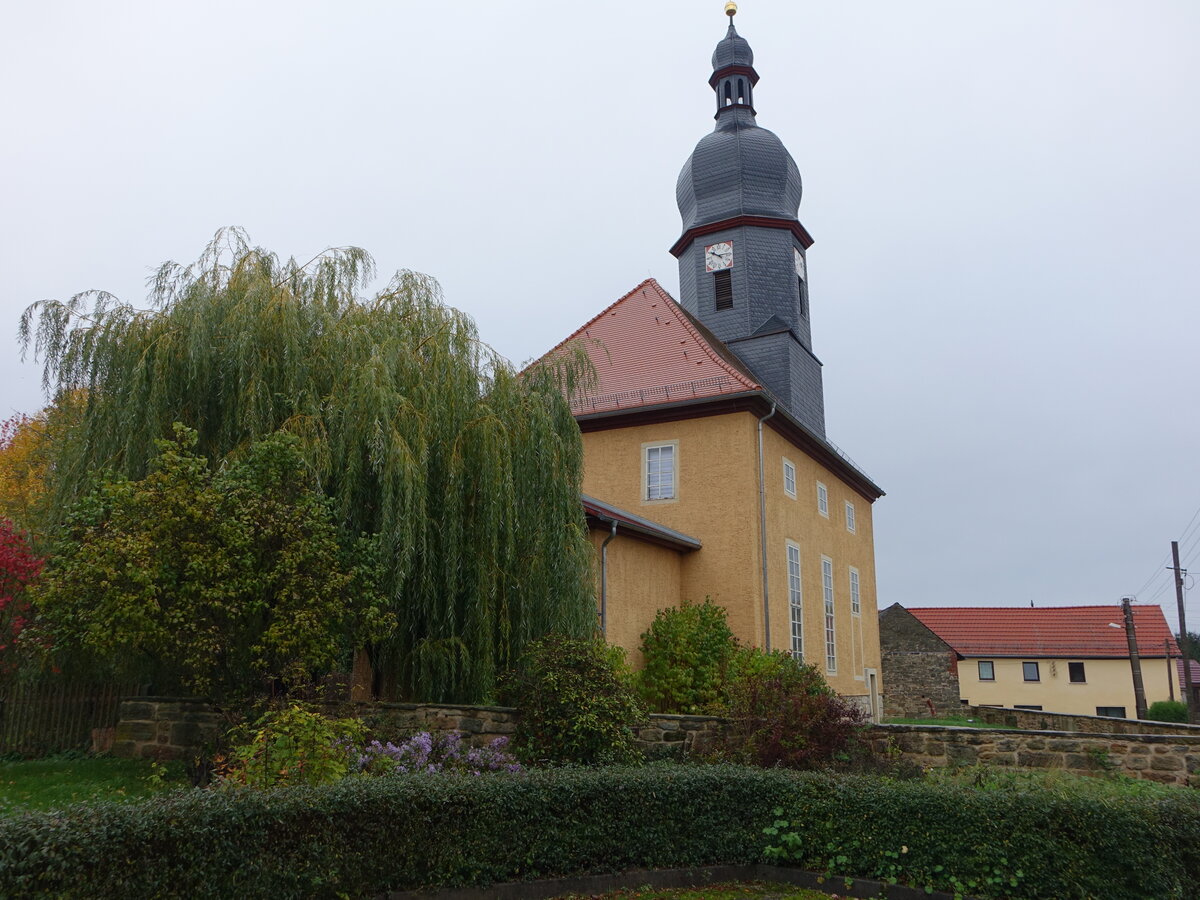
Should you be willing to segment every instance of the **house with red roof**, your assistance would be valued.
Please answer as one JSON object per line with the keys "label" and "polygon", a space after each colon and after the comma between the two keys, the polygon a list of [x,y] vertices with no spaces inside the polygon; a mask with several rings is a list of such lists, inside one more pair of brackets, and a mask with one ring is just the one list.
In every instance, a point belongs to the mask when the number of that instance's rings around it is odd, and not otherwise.
{"label": "house with red roof", "polygon": [[[961,704],[1004,707],[1063,713],[1130,718],[1135,717],[1134,689],[1129,646],[1121,606],[904,608],[897,603],[879,614],[884,673],[889,681],[889,703],[920,709],[922,689],[942,690],[945,672],[954,674]],[[1145,605],[1132,607],[1135,638],[1147,703],[1181,697],[1178,668],[1179,648],[1160,607]],[[930,668],[939,677],[917,676],[910,663],[905,669],[909,657],[932,647],[920,632],[934,636],[946,650],[940,652],[942,665]]]}
{"label": "house with red roof", "polygon": [[550,359],[584,350],[596,377],[570,399],[584,442],[584,505],[597,556],[598,614],[607,639],[631,652],[635,665],[641,636],[661,608],[710,599],[726,608],[734,634],[746,645],[785,650],[817,666],[836,691],[878,712],[880,692],[872,507],[884,492],[826,436],[821,362],[814,349],[807,255],[814,240],[797,218],[802,182],[795,162],[778,137],[757,124],[753,93],[758,78],[750,48],[731,22],[713,55],[709,85],[716,95],[715,128],[699,141],[675,184],[683,232],[669,249],[679,262],[680,296],[674,299],[655,279],[647,279],[590,319],[544,356]]}

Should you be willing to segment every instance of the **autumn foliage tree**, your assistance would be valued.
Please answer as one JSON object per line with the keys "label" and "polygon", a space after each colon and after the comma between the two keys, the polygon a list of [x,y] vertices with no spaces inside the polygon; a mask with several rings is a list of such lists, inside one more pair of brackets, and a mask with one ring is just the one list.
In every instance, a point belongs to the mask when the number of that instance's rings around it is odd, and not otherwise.
{"label": "autumn foliage tree", "polygon": [[10,674],[16,667],[18,658],[16,642],[29,620],[29,605],[25,588],[36,579],[42,567],[42,560],[35,555],[26,536],[9,520],[0,518],[0,676]]}
{"label": "autumn foliage tree", "polygon": [[44,492],[47,460],[44,441],[47,433],[47,413],[43,411],[34,416],[16,414],[0,422],[0,515],[25,529],[31,528],[39,502]]}

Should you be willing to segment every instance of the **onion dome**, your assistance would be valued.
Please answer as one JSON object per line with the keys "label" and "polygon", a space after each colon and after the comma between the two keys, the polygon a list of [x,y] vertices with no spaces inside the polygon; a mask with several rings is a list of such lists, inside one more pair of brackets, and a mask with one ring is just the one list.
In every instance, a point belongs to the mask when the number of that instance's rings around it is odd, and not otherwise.
{"label": "onion dome", "polygon": [[747,41],[738,34],[731,23],[725,38],[719,42],[713,56],[714,71],[709,83],[717,94],[716,127],[698,143],[679,175],[676,191],[684,231],[729,218],[746,215],[796,220],[803,187],[799,170],[786,148],[774,133],[757,125],[751,93],[759,78],[752,65],[754,55]]}

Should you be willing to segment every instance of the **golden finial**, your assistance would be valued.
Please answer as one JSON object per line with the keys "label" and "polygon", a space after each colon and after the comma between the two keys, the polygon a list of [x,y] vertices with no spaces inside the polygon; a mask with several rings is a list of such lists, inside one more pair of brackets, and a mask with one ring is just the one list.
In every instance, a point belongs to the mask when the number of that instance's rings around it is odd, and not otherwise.
{"label": "golden finial", "polygon": [[737,3],[730,0],[725,5],[725,14],[730,17],[731,21],[737,12]]}

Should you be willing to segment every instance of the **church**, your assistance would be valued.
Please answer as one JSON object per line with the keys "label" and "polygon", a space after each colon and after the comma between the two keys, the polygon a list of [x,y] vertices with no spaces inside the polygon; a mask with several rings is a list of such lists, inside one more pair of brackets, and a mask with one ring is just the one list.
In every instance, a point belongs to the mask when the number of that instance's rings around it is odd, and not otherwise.
{"label": "church", "polygon": [[585,445],[584,505],[597,557],[598,617],[607,640],[626,649],[636,666],[640,638],[660,608],[710,599],[728,610],[729,625],[743,644],[788,651],[818,667],[834,689],[878,715],[882,692],[871,506],[884,492],[825,436],[822,363],[814,352],[812,320],[820,299],[810,297],[806,259],[813,240],[798,218],[802,185],[798,167],[776,134],[757,125],[753,94],[759,78],[750,46],[732,24],[736,6],[728,4],[729,30],[713,52],[710,85],[716,95],[715,128],[698,142],[675,185],[682,231],[669,250],[678,259],[680,296],[674,299],[652,278],[637,285],[546,354],[550,358],[572,346],[584,348],[598,376],[592,389],[571,399]]}

